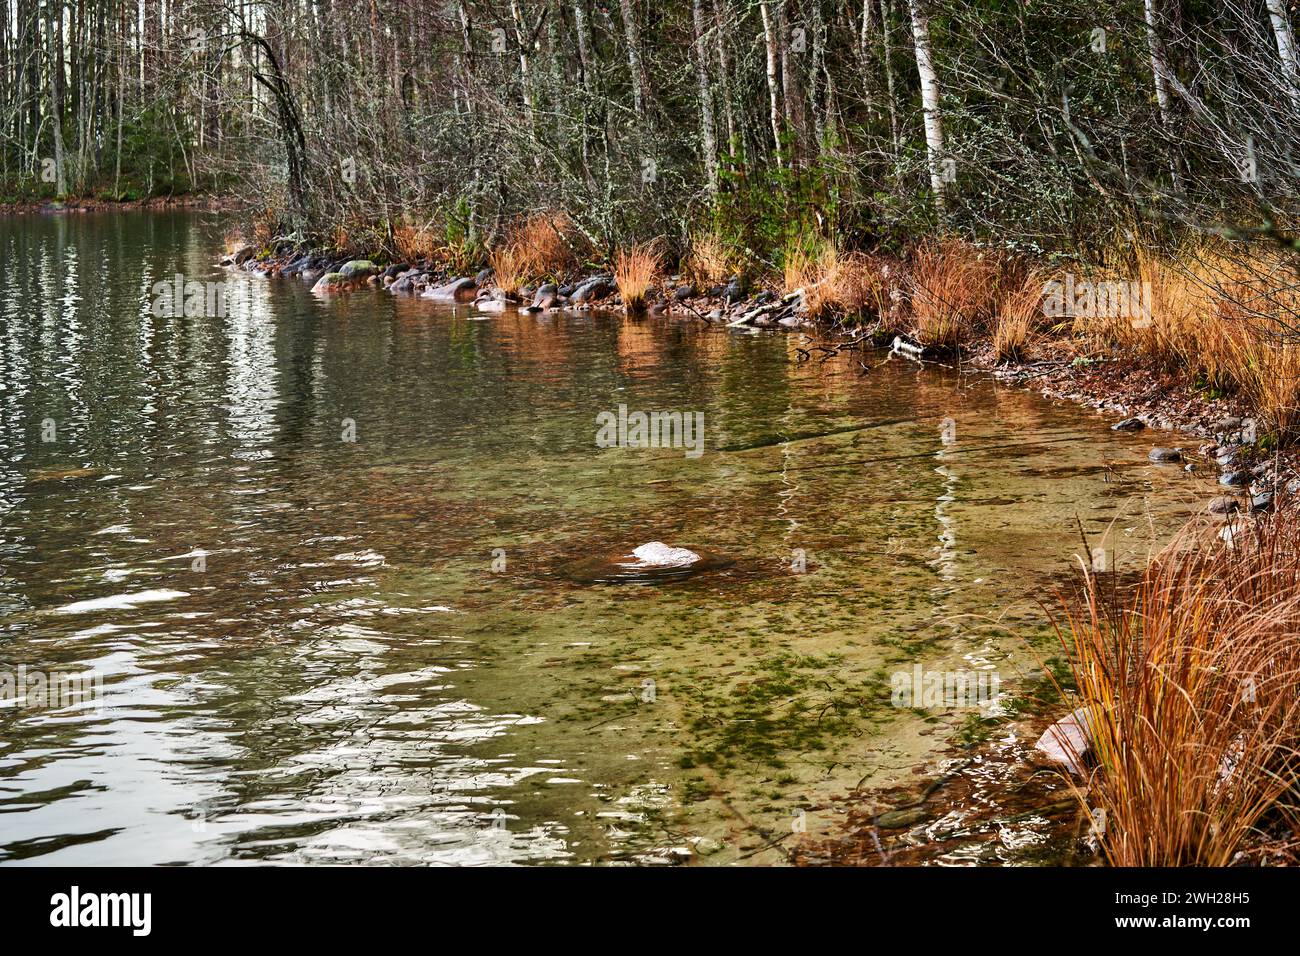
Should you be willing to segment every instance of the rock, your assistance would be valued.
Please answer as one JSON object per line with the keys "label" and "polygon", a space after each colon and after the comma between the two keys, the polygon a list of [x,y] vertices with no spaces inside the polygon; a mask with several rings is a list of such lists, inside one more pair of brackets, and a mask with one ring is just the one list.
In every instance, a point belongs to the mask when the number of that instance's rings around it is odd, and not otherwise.
{"label": "rock", "polygon": [[422,296],[438,301],[451,302],[466,302],[474,300],[478,292],[478,286],[474,278],[462,277],[440,286],[430,288],[423,291]]}
{"label": "rock", "polygon": [[670,567],[683,567],[694,563],[701,558],[698,554],[687,549],[668,546],[658,541],[653,541],[636,548],[630,553],[643,566]]}
{"label": "rock", "polygon": [[1247,471],[1235,470],[1237,471],[1227,471],[1220,475],[1219,483],[1226,486],[1244,486],[1249,482],[1250,476]]}
{"label": "rock", "polygon": [[1274,494],[1270,491],[1264,491],[1257,494],[1252,497],[1249,510],[1253,513],[1266,512],[1272,510],[1274,502]]}
{"label": "rock", "polygon": [[344,281],[352,281],[361,280],[377,274],[381,271],[377,265],[369,260],[358,259],[347,261],[337,270]]}
{"label": "rock", "polygon": [[584,281],[574,290],[570,300],[575,304],[584,304],[599,301],[614,293],[615,287],[612,281],[604,276],[597,276]]}
{"label": "rock", "polygon": [[383,278],[395,279],[404,273],[410,270],[410,264],[402,263],[390,265],[383,273]]}
{"label": "rock", "polygon": [[739,276],[732,278],[722,292],[722,296],[725,303],[729,304],[733,304],[742,300],[746,294],[745,284]]}
{"label": "rock", "polygon": [[776,297],[771,291],[765,290],[759,293],[755,298],[755,303],[761,305],[773,301]]}
{"label": "rock", "polygon": [[910,807],[887,811],[877,816],[874,821],[875,826],[881,829],[900,829],[917,825],[929,819],[930,813],[923,807]]}
{"label": "rock", "polygon": [[337,272],[328,272],[321,276],[319,280],[314,284],[311,291],[315,293],[330,293],[344,290],[348,284],[341,273]]}
{"label": "rock", "polygon": [[678,286],[674,292],[673,297],[676,301],[681,302],[694,297],[696,292],[693,286],[689,284]]}
{"label": "rock", "polygon": [[477,311],[494,313],[503,312],[509,304],[500,290],[496,290],[492,295],[479,297],[474,301],[473,306]]}
{"label": "rock", "polygon": [[1235,549],[1239,539],[1243,538],[1247,531],[1247,524],[1239,519],[1234,517],[1229,520],[1219,532],[1219,537],[1229,549]]}
{"label": "rock", "polygon": [[651,314],[658,315],[664,314],[667,310],[667,306],[661,302],[656,302],[650,306],[649,310]]}
{"label": "rock", "polygon": [[1146,427],[1145,423],[1140,418],[1134,417],[1130,417],[1122,420],[1112,425],[1111,429],[1117,431],[1140,431]]}
{"label": "rock", "polygon": [[323,274],[319,269],[305,269],[299,274],[303,281],[311,285],[315,284]]}
{"label": "rock", "polygon": [[1182,461],[1182,453],[1180,449],[1172,448],[1154,447],[1149,453],[1148,458],[1153,462],[1178,462]]}
{"label": "rock", "polygon": [[1235,497],[1228,495],[1223,496],[1218,496],[1210,500],[1207,507],[1210,513],[1215,514],[1230,514],[1236,512],[1240,506],[1239,500]]}
{"label": "rock", "polygon": [[733,564],[730,560],[714,554],[669,546],[657,540],[638,547],[629,553],[583,559],[566,569],[567,576],[584,583],[641,584],[667,583],[703,572],[725,568]]}
{"label": "rock", "polygon": [[1219,448],[1215,456],[1217,463],[1221,466],[1226,466],[1232,463],[1236,458],[1241,446],[1227,446]]}
{"label": "rock", "polygon": [[790,328],[798,327],[804,324],[804,321],[797,316],[787,316],[778,320],[778,324],[783,327]]}
{"label": "rock", "polygon": [[547,283],[538,288],[529,307],[530,311],[541,311],[558,305],[559,299],[559,287],[553,283]]}
{"label": "rock", "polygon": [[1049,727],[1034,745],[1034,749],[1049,761],[1062,766],[1079,776],[1083,776],[1086,769],[1086,762],[1092,750],[1092,741],[1089,726],[1091,720],[1090,709],[1085,706],[1078,708]]}
{"label": "rock", "polygon": [[250,244],[241,247],[230,256],[230,260],[237,265],[241,266],[255,255],[255,247]]}
{"label": "rock", "polygon": [[695,852],[701,856],[708,856],[713,855],[719,852],[723,849],[723,845],[719,841],[706,837],[702,837],[697,840],[694,845]]}
{"label": "rock", "polygon": [[1213,427],[1216,434],[1228,434],[1236,431],[1240,429],[1242,425],[1242,419],[1234,417],[1228,417],[1216,423]]}
{"label": "rock", "polygon": [[494,269],[489,266],[479,271],[475,278],[476,284],[480,287],[485,287],[491,284],[495,276]]}
{"label": "rock", "polygon": [[706,292],[708,296],[713,298],[720,297],[724,291],[724,287],[720,285],[716,285],[709,288]]}
{"label": "rock", "polygon": [[389,291],[395,294],[404,293],[410,293],[414,291],[414,277],[409,275],[404,275],[394,280],[389,286]]}

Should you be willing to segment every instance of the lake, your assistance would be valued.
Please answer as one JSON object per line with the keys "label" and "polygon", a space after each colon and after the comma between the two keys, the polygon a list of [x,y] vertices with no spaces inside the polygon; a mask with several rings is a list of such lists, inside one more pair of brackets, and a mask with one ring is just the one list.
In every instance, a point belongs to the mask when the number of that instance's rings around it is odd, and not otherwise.
{"label": "lake", "polygon": [[[962,731],[1041,678],[1040,661],[1056,652],[1043,609],[1068,582],[1085,534],[1108,567],[1136,569],[1198,500],[1181,468],[1146,462],[1154,437],[1111,432],[1109,418],[976,375],[873,353],[801,360],[802,334],[725,331],[679,315],[633,319],[605,312],[491,314],[368,290],[322,299],[303,283],[217,269],[224,223],[211,214],[138,212],[19,217],[0,220],[0,672],[89,675],[89,691],[64,700],[0,699],[0,864],[396,863],[407,864],[598,863],[782,864],[797,841],[833,833],[845,794],[911,783],[949,759]],[[895,676],[915,671],[997,676],[997,698],[975,706],[895,707]],[[646,583],[608,581],[590,568],[654,540],[717,557],[705,571]],[[704,427],[696,446],[630,447],[597,439],[621,405],[623,414],[676,413]],[[156,285],[180,274],[220,292],[197,316],[158,314]]]}

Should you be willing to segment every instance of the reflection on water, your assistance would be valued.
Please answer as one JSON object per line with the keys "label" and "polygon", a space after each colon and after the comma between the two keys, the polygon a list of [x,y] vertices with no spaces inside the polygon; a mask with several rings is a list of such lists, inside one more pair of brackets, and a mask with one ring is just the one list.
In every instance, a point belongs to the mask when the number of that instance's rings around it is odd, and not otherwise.
{"label": "reflection on water", "polygon": [[[1139,561],[1189,493],[1180,471],[1146,464],[1143,438],[1108,432],[1101,419],[978,379],[891,362],[862,377],[848,363],[796,364],[787,338],[703,330],[697,323],[590,314],[470,318],[470,312],[368,292],[318,301],[300,284],[214,270],[219,224],[190,214],[27,218],[0,222],[0,425],[0,669],[95,671],[104,680],[101,698],[60,707],[0,707],[0,862],[117,864],[241,861],[449,863],[550,862],[780,862],[782,842],[833,824],[803,810],[861,786],[896,785],[939,756],[966,715],[891,709],[889,673],[914,666],[997,670],[1007,690],[1033,672],[1043,625],[1033,603],[1060,581],[1083,531],[1121,566]],[[598,555],[619,555],[653,540],[718,556],[716,568],[664,586],[609,585],[563,572]],[[596,447],[596,416],[619,408],[705,414],[706,451]],[[176,275],[228,282],[226,317],[157,318],[150,309],[152,283]]]}

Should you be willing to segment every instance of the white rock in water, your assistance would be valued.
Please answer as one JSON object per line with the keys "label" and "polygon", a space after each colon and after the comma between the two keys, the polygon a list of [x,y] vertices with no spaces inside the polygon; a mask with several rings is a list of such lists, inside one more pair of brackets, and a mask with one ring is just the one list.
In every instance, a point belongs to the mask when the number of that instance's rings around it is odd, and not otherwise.
{"label": "white rock in water", "polygon": [[671,547],[659,541],[653,541],[638,547],[632,551],[632,555],[644,566],[671,567],[686,567],[700,560],[699,555],[687,549]]}
{"label": "white rock in water", "polygon": [[1088,730],[1090,711],[1087,706],[1078,708],[1046,729],[1033,748],[1042,754],[1050,761],[1064,766],[1077,775],[1085,775],[1085,758],[1092,749],[1091,735]]}

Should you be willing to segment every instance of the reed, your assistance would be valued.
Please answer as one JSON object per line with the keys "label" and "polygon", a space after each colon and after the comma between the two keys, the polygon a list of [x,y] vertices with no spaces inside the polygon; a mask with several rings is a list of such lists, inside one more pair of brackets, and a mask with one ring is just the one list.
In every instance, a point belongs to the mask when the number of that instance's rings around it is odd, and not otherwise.
{"label": "reed", "polygon": [[1149,564],[1130,593],[1086,571],[1080,593],[1066,603],[1059,634],[1069,655],[1077,691],[1091,718],[1096,767],[1074,791],[1089,814],[1103,810],[1099,842],[1106,859],[1115,866],[1229,865],[1270,814],[1292,815],[1289,793],[1294,787],[1300,731],[1300,700],[1295,691],[1300,663],[1300,526],[1290,516],[1268,516],[1243,524],[1230,548],[1201,523],[1191,526]]}
{"label": "reed", "polygon": [[615,258],[614,279],[625,308],[629,312],[638,312],[644,310],[646,303],[646,296],[661,268],[662,262],[661,244],[656,241],[646,243],[636,243],[617,252]]}

